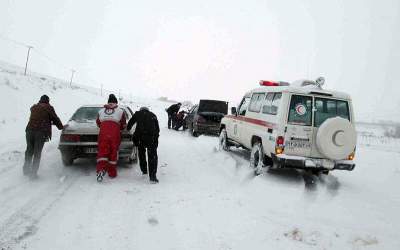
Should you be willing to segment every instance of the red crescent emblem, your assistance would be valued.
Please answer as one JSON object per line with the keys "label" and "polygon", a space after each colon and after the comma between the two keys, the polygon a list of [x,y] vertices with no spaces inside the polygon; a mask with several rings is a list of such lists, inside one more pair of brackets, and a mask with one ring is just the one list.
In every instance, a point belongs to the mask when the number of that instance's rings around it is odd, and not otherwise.
{"label": "red crescent emblem", "polygon": [[297,106],[296,104],[295,110],[298,115],[302,115],[306,114],[307,110],[305,106],[302,104],[298,104]]}

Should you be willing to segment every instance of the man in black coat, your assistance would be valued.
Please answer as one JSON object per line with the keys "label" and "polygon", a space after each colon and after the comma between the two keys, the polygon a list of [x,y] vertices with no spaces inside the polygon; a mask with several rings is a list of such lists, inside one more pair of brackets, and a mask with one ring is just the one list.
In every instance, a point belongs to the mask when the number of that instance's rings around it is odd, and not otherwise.
{"label": "man in black coat", "polygon": [[167,107],[166,111],[168,114],[168,129],[170,129],[175,127],[176,116],[181,106],[181,103],[171,105],[168,109]]}
{"label": "man in black coat", "polygon": [[[133,136],[133,140],[135,144],[138,148],[140,167],[143,174],[147,174],[147,164],[148,166],[150,182],[153,183],[158,183],[158,180],[156,176],[157,171],[158,159],[157,152],[159,133],[160,132],[159,125],[156,115],[150,111],[147,107],[142,107],[139,111],[135,112],[131,119],[129,120],[127,128],[129,131],[136,122],[137,124],[136,129]],[[148,165],[146,159],[146,149],[147,151]]]}

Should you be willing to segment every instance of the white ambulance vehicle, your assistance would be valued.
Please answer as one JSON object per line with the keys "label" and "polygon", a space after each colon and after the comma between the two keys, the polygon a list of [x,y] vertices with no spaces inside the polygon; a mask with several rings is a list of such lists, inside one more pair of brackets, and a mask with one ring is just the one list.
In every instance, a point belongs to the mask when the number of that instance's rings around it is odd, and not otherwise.
{"label": "white ambulance vehicle", "polygon": [[219,142],[222,149],[227,150],[232,146],[241,147],[251,150],[250,166],[254,168],[256,174],[260,174],[263,170],[268,170],[272,168],[292,168],[309,170],[314,174],[327,173],[332,170],[353,170],[355,166],[353,160],[355,152],[357,138],[354,123],[354,118],[351,98],[348,94],[323,89],[324,78],[320,77],[315,81],[306,80],[294,82],[291,85],[285,82],[260,81],[261,86],[245,94],[238,108],[232,107],[232,114],[224,117],[221,122]]}

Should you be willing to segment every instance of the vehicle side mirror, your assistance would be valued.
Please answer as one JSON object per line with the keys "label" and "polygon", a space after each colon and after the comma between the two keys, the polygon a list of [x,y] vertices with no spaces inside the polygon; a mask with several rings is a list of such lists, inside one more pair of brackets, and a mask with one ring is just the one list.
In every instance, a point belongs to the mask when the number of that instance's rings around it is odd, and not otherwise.
{"label": "vehicle side mirror", "polygon": [[237,111],[236,107],[231,107],[231,114],[233,115],[237,115]]}

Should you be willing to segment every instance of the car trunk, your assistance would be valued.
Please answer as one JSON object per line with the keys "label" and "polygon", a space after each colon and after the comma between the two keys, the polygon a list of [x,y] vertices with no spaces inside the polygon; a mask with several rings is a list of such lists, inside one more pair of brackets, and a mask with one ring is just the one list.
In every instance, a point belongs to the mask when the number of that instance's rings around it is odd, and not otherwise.
{"label": "car trunk", "polygon": [[219,113],[225,115],[227,114],[228,110],[228,102],[215,100],[200,100],[199,106],[198,113]]}
{"label": "car trunk", "polygon": [[202,117],[204,119],[204,123],[213,124],[219,124],[224,116],[224,114],[215,112],[199,112],[198,115]]}
{"label": "car trunk", "polygon": [[[99,129],[97,125],[95,120],[88,120],[82,121],[84,120],[76,121],[72,120],[68,122],[68,125],[64,130],[63,134],[75,134],[80,135],[80,142],[97,142],[98,140]],[[124,141],[130,141],[132,137],[131,132],[125,129],[124,129],[121,134],[121,140]],[[135,129],[135,125],[132,130],[133,132]]]}
{"label": "car trunk", "polygon": [[202,118],[198,119],[198,123],[204,123],[210,125],[219,125],[223,117],[227,114],[228,110],[228,103],[223,101],[211,100],[200,100],[198,112],[198,115]]}
{"label": "car trunk", "polygon": [[63,131],[66,133],[70,134],[74,133],[83,134],[93,134],[97,135],[99,133],[99,129],[97,125],[95,120],[69,120],[67,128]]}

